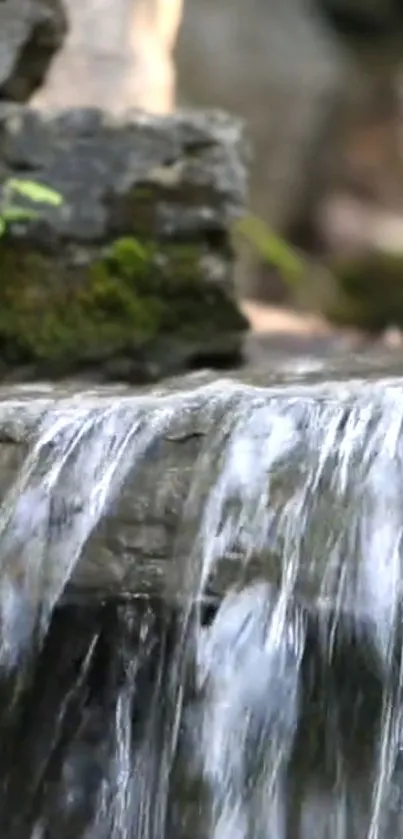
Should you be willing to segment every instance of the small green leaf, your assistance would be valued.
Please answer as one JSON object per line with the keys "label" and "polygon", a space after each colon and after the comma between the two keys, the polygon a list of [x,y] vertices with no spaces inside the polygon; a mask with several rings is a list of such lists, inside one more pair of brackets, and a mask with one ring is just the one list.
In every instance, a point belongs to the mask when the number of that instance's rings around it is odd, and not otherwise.
{"label": "small green leaf", "polygon": [[21,221],[25,221],[38,218],[38,212],[32,209],[27,208],[23,208],[16,206],[9,206],[4,209],[3,214],[3,219],[5,223],[11,223]]}
{"label": "small green leaf", "polygon": [[50,188],[42,184],[32,181],[13,179],[9,179],[6,183],[6,189],[11,192],[15,192],[28,199],[36,203],[42,203],[54,206],[60,206],[63,202],[63,198],[61,194]]}

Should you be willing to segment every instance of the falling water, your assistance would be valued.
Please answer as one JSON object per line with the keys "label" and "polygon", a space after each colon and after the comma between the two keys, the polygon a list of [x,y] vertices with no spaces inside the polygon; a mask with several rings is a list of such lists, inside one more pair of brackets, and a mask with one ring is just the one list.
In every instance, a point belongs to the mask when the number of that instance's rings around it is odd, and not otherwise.
{"label": "falling water", "polygon": [[3,619],[0,655],[0,662],[3,667],[15,667],[33,636],[34,628],[38,628],[41,637],[45,634],[53,610],[70,578],[84,546],[103,514],[119,492],[127,474],[146,453],[148,448],[168,423],[172,409],[162,407],[149,417],[141,405],[119,403],[82,407],[70,403],[60,404],[46,413],[36,441],[4,503],[0,518],[1,614]]}
{"label": "falling water", "polygon": [[[51,400],[33,436],[31,448],[0,510],[0,830],[7,839],[309,839],[400,839],[403,827],[401,620],[403,493],[403,382],[386,380],[265,389],[224,381],[187,391],[126,397]],[[136,472],[159,459],[159,442],[193,437],[196,442],[190,480],[177,521],[174,555],[162,561],[172,565],[174,597],[107,594],[79,603],[64,599],[90,538],[129,484],[136,491]]]}

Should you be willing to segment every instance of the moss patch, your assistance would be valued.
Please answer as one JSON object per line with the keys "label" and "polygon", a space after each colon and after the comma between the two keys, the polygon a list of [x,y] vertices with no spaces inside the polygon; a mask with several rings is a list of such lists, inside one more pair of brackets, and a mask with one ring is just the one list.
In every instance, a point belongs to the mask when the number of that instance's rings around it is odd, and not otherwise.
{"label": "moss patch", "polygon": [[79,267],[61,257],[57,259],[6,240],[0,241],[0,345],[3,361],[9,364],[49,363],[63,366],[67,361],[70,365],[107,359],[119,355],[135,355],[139,349],[152,345],[161,338],[207,346],[213,335],[245,329],[246,323],[233,302],[219,285],[206,281],[202,260],[202,248],[195,244],[144,245],[130,238],[117,241],[87,265]]}
{"label": "moss patch", "polygon": [[403,326],[403,254],[369,253],[358,257],[337,261],[330,266],[335,282],[335,293],[326,313],[332,321],[341,325],[353,325],[374,332],[379,331],[390,325]]}

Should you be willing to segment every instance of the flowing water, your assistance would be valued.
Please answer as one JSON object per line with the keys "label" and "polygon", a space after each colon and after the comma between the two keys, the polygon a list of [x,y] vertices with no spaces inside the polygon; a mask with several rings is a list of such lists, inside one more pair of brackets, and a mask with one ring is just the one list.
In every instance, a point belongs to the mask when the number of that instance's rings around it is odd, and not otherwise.
{"label": "flowing water", "polygon": [[[29,396],[9,394],[1,417],[30,427],[30,443],[7,485],[0,513],[0,835],[6,839],[306,839],[400,839],[403,834],[402,559],[403,495],[403,379],[387,378],[259,387],[228,380],[138,396],[90,394],[37,399],[37,418],[29,420]],[[160,590],[83,593],[81,599],[71,596],[90,542],[127,493],[129,514],[144,495],[150,469],[158,476],[143,509],[170,509],[172,486],[185,475],[176,504],[170,555],[159,555]],[[176,462],[165,460],[167,444],[174,446]],[[1,434],[0,457],[10,443]]]}

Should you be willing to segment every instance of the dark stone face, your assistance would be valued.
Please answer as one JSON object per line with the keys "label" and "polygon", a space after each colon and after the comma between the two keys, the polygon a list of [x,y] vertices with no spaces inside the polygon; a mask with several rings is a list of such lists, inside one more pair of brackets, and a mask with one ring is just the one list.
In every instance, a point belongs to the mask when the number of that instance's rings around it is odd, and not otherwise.
{"label": "dark stone face", "polygon": [[317,0],[317,5],[320,10],[340,34],[349,36],[356,36],[370,39],[376,37],[380,38],[395,34],[396,27],[403,28],[403,13],[401,0]]}
{"label": "dark stone face", "polygon": [[[158,785],[158,762],[163,751],[161,726],[167,722],[165,702],[161,694],[161,680],[169,659],[171,618],[160,606],[144,602],[136,606],[112,603],[89,606],[65,606],[55,613],[44,648],[34,663],[21,693],[16,693],[14,684],[3,685],[0,762],[0,832],[11,839],[31,839],[35,828],[42,839],[80,839],[102,809],[102,800],[106,806],[96,832],[97,837],[110,836],[114,802],[121,781],[116,776],[119,760],[126,762],[131,775],[138,755],[144,755],[143,772],[148,775],[149,795]],[[134,825],[139,821],[141,807],[148,806],[151,812],[152,804],[128,786],[127,812]],[[15,704],[11,710],[10,700],[14,697]]]}
{"label": "dark stone face", "polygon": [[1,58],[0,83],[0,99],[25,102],[43,82],[53,57],[62,44],[67,31],[67,22],[62,3],[58,0],[0,0],[0,54]]}
{"label": "dark stone face", "polygon": [[337,815],[344,813],[347,836],[356,839],[367,834],[371,812],[371,804],[376,776],[376,759],[381,733],[382,711],[385,687],[381,661],[377,658],[368,628],[355,625],[354,621],[344,616],[338,626],[332,644],[326,638],[318,616],[311,615],[308,622],[306,646],[301,669],[301,703],[298,726],[288,770],[287,793],[287,835],[296,839],[307,839],[314,828],[318,839],[328,836]]}

